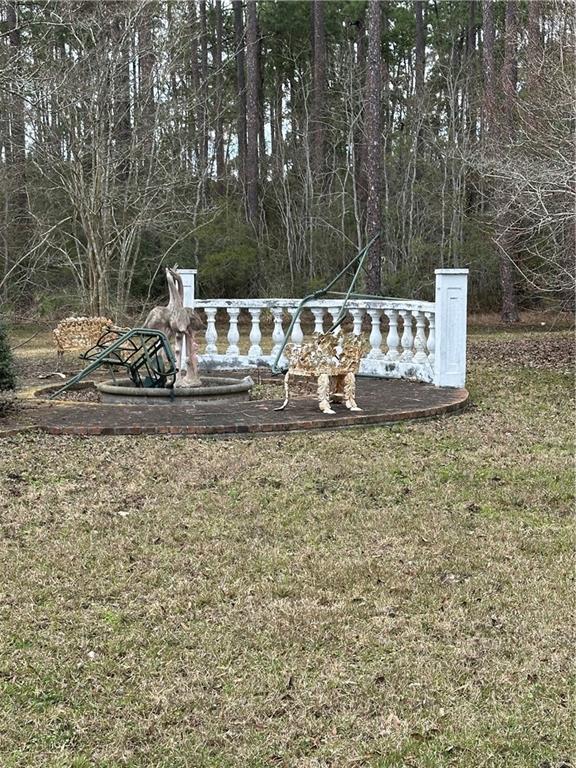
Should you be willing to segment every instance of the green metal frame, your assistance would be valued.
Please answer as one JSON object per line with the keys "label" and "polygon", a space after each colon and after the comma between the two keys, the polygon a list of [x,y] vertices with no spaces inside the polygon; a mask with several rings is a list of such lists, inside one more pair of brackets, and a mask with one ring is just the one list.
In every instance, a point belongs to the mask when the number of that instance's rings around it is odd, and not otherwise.
{"label": "green metal frame", "polygon": [[[336,319],[328,332],[334,332],[341,324],[345,317],[347,304],[350,299],[381,299],[386,297],[374,295],[354,293],[353,289],[364,264],[365,259],[369,250],[379,237],[381,233],[377,233],[369,243],[360,250],[357,254],[338,274],[328,285],[303,298],[295,311],[283,341],[272,365],[272,374],[284,373],[285,369],[281,368],[279,364],[295,324],[306,305],[319,298],[327,296],[344,296],[344,301]],[[337,282],[353,265],[357,265],[348,290],[344,292],[338,292],[330,290]]]}
{"label": "green metal frame", "polygon": [[83,370],[50,396],[53,399],[100,367],[107,364],[110,368],[112,376],[115,380],[114,367],[125,368],[133,384],[138,387],[173,387],[176,379],[177,369],[175,357],[168,339],[164,333],[158,330],[137,328],[124,332],[114,329],[108,329],[93,347],[83,353],[80,357],[91,362]]}

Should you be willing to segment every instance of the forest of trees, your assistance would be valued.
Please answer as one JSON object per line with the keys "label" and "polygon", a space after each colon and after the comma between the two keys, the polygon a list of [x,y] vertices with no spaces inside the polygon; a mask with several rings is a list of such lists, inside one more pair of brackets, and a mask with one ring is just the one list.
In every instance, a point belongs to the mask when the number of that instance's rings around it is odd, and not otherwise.
{"label": "forest of trees", "polygon": [[434,267],[470,267],[472,308],[501,311],[504,320],[515,321],[519,308],[553,300],[566,306],[574,296],[574,5],[570,2],[535,0],[296,1],[278,0],[0,0],[0,297],[3,312],[20,317],[82,310],[121,318],[136,314],[162,287],[162,263],[199,268],[200,296],[297,296],[326,282],[377,232],[383,233],[370,250],[365,289],[387,295],[431,297]]}

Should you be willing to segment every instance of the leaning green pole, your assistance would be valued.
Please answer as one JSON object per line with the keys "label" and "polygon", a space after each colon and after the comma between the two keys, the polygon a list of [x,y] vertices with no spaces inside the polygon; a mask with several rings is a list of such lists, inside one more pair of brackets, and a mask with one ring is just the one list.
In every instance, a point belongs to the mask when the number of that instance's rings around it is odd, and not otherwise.
{"label": "leaning green pole", "polygon": [[[379,231],[366,246],[361,249],[358,253],[330,282],[327,286],[310,294],[303,298],[294,313],[279,350],[277,353],[271,368],[273,375],[284,371],[279,365],[282,355],[290,337],[295,324],[305,306],[312,301],[330,293],[334,295],[345,295],[344,301],[337,317],[329,332],[333,332],[341,323],[345,316],[347,303],[351,297],[355,297],[364,298],[364,295],[357,295],[353,293],[353,289],[364,263],[368,251],[380,236]],[[330,288],[356,263],[356,268],[348,290],[345,294],[330,291]]]}

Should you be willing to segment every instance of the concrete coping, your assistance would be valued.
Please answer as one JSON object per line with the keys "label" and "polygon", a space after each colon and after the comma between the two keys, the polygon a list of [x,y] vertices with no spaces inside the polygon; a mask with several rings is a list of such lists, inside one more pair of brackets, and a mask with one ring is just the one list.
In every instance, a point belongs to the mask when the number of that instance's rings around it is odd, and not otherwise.
{"label": "concrete coping", "polygon": [[154,388],[140,387],[134,387],[129,379],[108,380],[96,383],[97,391],[112,395],[145,398],[165,398],[176,399],[186,397],[191,398],[205,396],[230,394],[250,391],[254,383],[251,377],[247,376],[240,380],[228,377],[216,377],[204,378],[203,382],[209,381],[211,383],[195,387]]}

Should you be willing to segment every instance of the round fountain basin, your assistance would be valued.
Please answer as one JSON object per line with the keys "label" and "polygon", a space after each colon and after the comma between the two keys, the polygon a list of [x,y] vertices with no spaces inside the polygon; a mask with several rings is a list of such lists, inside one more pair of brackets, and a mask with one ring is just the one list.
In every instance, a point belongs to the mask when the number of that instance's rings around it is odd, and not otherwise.
{"label": "round fountain basin", "polygon": [[219,401],[244,400],[250,400],[250,390],[255,382],[248,376],[241,379],[218,377],[201,377],[201,386],[191,387],[157,388],[135,387],[129,379],[122,379],[112,380],[96,383],[96,387],[100,394],[100,402],[111,404],[182,406],[194,406],[201,403],[214,403]]}

